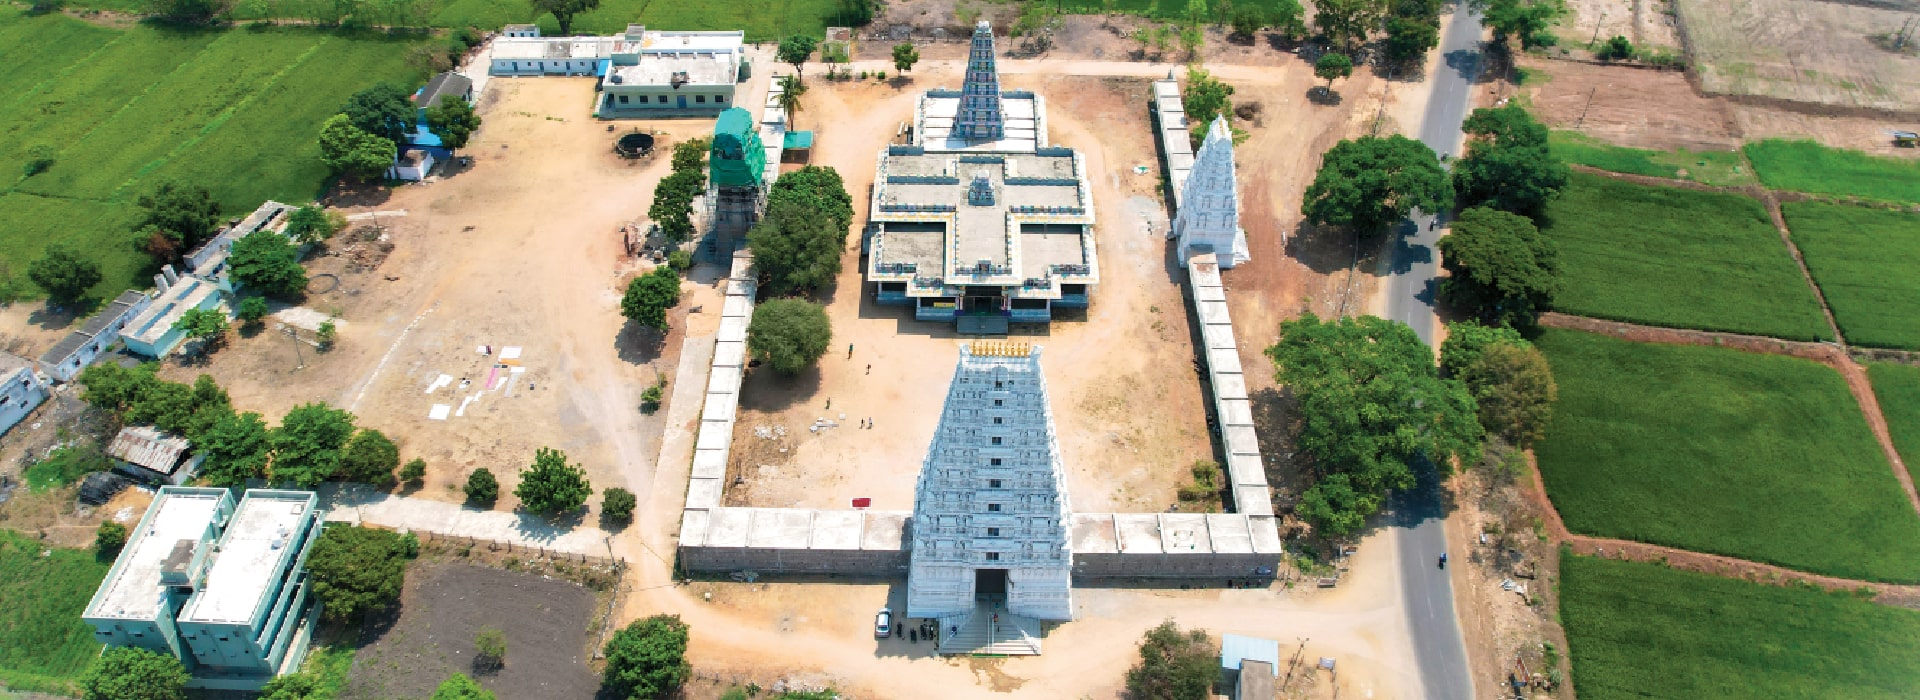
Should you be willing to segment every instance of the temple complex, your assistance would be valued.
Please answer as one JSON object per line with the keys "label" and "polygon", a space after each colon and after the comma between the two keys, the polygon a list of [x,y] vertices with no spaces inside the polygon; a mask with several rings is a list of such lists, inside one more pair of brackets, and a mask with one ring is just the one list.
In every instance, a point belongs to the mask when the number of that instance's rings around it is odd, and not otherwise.
{"label": "temple complex", "polygon": [[1239,223],[1240,207],[1231,132],[1224,117],[1216,116],[1184,182],[1179,199],[1180,203],[1172,227],[1173,236],[1177,238],[1180,257],[1210,256],[1223,270],[1251,259],[1245,233]]}

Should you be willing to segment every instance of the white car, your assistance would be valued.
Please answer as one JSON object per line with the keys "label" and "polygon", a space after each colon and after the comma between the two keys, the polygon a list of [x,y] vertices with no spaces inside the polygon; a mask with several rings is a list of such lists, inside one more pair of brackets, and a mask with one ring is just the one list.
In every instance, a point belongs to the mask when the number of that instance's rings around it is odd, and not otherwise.
{"label": "white car", "polygon": [[883,608],[876,614],[874,629],[874,635],[876,639],[883,639],[892,636],[893,631],[892,614],[890,608]]}

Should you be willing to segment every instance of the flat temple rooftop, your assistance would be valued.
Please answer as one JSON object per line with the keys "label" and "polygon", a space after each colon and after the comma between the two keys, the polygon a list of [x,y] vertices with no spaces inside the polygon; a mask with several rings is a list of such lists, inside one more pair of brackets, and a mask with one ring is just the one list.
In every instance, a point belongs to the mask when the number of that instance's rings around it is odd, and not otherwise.
{"label": "flat temple rooftop", "polygon": [[184,621],[245,624],[251,620],[265,603],[263,598],[267,588],[280,575],[282,562],[300,547],[301,524],[313,502],[309,493],[264,493],[255,491],[248,494],[239,505],[220,543],[203,585],[183,608],[180,619]]}
{"label": "flat temple rooftop", "polygon": [[[877,221],[913,217],[915,208],[951,209],[950,216],[930,227],[924,222],[895,226],[886,231],[876,261],[882,264],[912,263],[923,276],[943,276],[949,252],[956,268],[968,268],[983,260],[996,267],[1012,266],[1016,250],[1020,269],[1012,271],[1023,278],[1044,278],[1052,265],[1087,265],[1082,237],[1087,234],[1087,203],[1082,201],[1086,181],[1076,173],[1073,155],[1006,154],[993,156],[1002,162],[966,162],[957,153],[926,153],[915,155],[882,155],[886,180],[876,192]],[[969,192],[982,175],[992,191],[992,204],[978,205],[969,202]],[[947,227],[955,237],[949,242]]]}
{"label": "flat temple rooftop", "polygon": [[180,540],[199,540],[218,516],[223,491],[181,493],[164,490],[143,524],[145,529],[131,534],[132,539],[120,558],[119,567],[102,587],[86,613],[85,617],[151,620],[156,617],[163,593],[160,582],[164,562]]}
{"label": "flat temple rooftop", "polygon": [[920,99],[917,141],[929,150],[1006,152],[1031,152],[1044,144],[1039,115],[1043,113],[1038,98],[1029,93],[1003,91],[1001,101],[1004,138],[990,142],[974,142],[950,137],[960,104],[959,91],[930,91]]}

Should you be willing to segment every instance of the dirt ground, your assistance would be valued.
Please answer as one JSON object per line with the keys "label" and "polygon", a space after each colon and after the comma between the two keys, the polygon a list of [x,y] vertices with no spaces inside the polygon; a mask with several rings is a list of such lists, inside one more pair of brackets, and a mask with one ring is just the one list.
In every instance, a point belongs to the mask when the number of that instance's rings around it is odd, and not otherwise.
{"label": "dirt ground", "polygon": [[1797,0],[1673,0],[1702,88],[1711,93],[1754,96],[1817,105],[1912,112],[1920,109],[1920,53],[1911,48],[1896,54],[1884,38],[1913,17],[1913,8],[1895,9],[1837,2],[1805,2]]}
{"label": "dirt ground", "polygon": [[[645,482],[660,431],[658,419],[640,414],[638,394],[659,372],[672,373],[681,334],[661,335],[628,327],[617,308],[626,278],[642,269],[623,255],[620,226],[643,215],[654,183],[668,170],[666,157],[625,162],[613,154],[608,126],[587,117],[594,83],[588,78],[499,79],[490,84],[480,109],[486,123],[464,154],[475,159],[471,167],[433,182],[400,187],[376,196],[340,195],[334,203],[349,215],[374,213],[393,250],[377,267],[367,269],[348,253],[348,236],[337,237],[308,267],[316,279],[304,306],[343,319],[337,348],[324,354],[272,330],[232,337],[230,345],[203,362],[170,361],[163,375],[182,382],[206,371],[228,388],[238,409],[263,412],[271,421],[296,404],[319,400],[352,410],[361,425],[381,429],[400,444],[404,458],[425,457],[430,469],[420,494],[458,502],[458,487],[473,468],[488,467],[502,480],[502,508],[510,508],[514,476],[541,446],[558,448],[584,467],[595,486],[627,486],[630,468]],[[676,140],[711,131],[711,121],[622,122],[619,127],[663,130],[663,150]],[[492,367],[505,347],[522,348],[519,377]],[[428,418],[436,403],[453,411],[445,421]],[[443,373],[453,383],[428,391]]]}
{"label": "dirt ground", "polygon": [[[1536,672],[1544,679],[1542,643],[1552,643],[1566,655],[1565,633],[1547,617],[1558,605],[1555,583],[1558,569],[1558,553],[1551,541],[1539,534],[1537,508],[1510,479],[1497,478],[1485,468],[1469,471],[1454,480],[1457,510],[1448,523],[1448,540],[1465,546],[1467,566],[1455,566],[1453,577],[1457,603],[1471,613],[1461,615],[1462,632],[1474,653],[1469,656],[1475,681],[1483,694],[1510,673],[1524,680]],[[1524,470],[1518,479],[1532,478]]]}
{"label": "dirt ground", "polygon": [[[453,672],[468,673],[501,698],[587,698],[595,696],[601,681],[588,665],[593,641],[585,626],[594,615],[596,594],[577,583],[536,575],[461,564],[436,564],[410,570],[397,618],[374,642],[358,650],[348,684],[341,693],[341,698],[374,700],[395,697],[426,697]],[[495,671],[475,672],[475,634],[489,625],[503,631],[508,649],[504,666]]]}
{"label": "dirt ground", "polygon": [[1585,47],[1591,42],[1604,42],[1615,36],[1626,36],[1636,48],[1664,48],[1677,52],[1680,46],[1671,12],[1671,0],[1568,0],[1568,15],[1562,18],[1555,30],[1563,47]]}

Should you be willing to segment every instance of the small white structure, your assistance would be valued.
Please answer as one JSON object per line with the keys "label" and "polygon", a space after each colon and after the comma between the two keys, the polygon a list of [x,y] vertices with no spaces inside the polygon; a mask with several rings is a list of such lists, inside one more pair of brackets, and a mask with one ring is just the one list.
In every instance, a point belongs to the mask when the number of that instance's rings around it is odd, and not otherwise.
{"label": "small white structure", "polygon": [[415,148],[404,151],[397,157],[396,162],[388,171],[387,175],[389,179],[405,181],[418,181],[425,178],[436,162],[429,150],[422,148]]}
{"label": "small white structure", "polygon": [[509,24],[502,27],[502,36],[510,38],[535,38],[540,37],[540,30],[536,24]]}
{"label": "small white structure", "polygon": [[641,118],[651,116],[707,116],[735,106],[736,88],[746,70],[744,31],[649,31],[642,25],[630,25],[621,35],[598,37],[543,37],[512,33],[493,40],[488,73],[498,76],[572,75],[601,77],[593,114],[600,118]]}
{"label": "small white structure", "polygon": [[1071,579],[1073,561],[1065,515],[1070,511],[1062,482],[1060,456],[1040,363],[1040,348],[1023,342],[979,341],[963,347],[940,420],[917,483],[908,589],[908,618],[941,618],[943,629],[964,626],[975,613],[977,600],[994,610],[1001,603],[1010,614],[1043,620],[1070,620],[1073,615]]}
{"label": "small white structure", "polygon": [[296,208],[291,205],[270,200],[264,202],[246,217],[238,220],[189,254],[186,258],[186,268],[194,274],[209,280],[223,281],[226,270],[225,263],[234,242],[252,233],[263,230],[284,233],[291,212]]}
{"label": "small white structure", "polygon": [[1177,239],[1181,259],[1196,255],[1213,255],[1221,268],[1232,268],[1235,264],[1251,260],[1245,233],[1239,222],[1240,203],[1231,132],[1224,117],[1215,117],[1184,184],[1172,230]]}
{"label": "small white structure", "polygon": [[47,398],[47,388],[34,371],[34,363],[24,358],[0,351],[0,386],[0,436],[4,434],[24,418]]}
{"label": "small white structure", "polygon": [[134,318],[151,304],[152,296],[147,292],[128,290],[92,317],[79,329],[69,334],[51,349],[42,355],[38,362],[38,370],[58,382],[71,382],[104,351],[120,339],[121,332]]}

